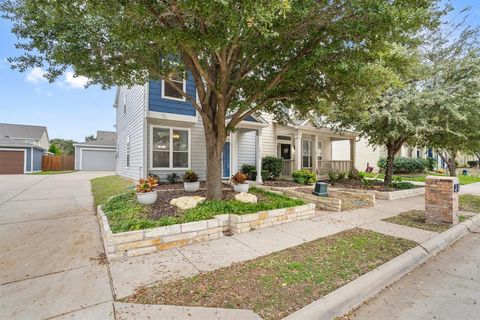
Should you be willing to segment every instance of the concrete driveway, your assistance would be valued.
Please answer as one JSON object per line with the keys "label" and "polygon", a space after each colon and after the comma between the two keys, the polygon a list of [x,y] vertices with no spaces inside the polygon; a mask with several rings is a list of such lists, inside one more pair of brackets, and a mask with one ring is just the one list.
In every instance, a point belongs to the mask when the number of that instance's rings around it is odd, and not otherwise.
{"label": "concrete driveway", "polygon": [[111,172],[79,172],[70,174],[48,175],[0,175],[0,319],[113,319],[113,299],[106,265],[101,264],[97,258],[103,251],[100,234],[95,214],[89,179],[94,177],[112,174]]}

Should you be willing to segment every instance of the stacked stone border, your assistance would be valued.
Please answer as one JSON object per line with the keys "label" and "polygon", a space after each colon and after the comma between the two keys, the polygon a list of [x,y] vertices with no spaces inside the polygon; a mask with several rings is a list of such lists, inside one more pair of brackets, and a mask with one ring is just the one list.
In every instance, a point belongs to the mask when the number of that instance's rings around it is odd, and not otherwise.
{"label": "stacked stone border", "polygon": [[396,200],[414,197],[421,196],[425,194],[425,187],[416,188],[403,190],[389,191],[384,191],[366,190],[356,189],[338,188],[334,188],[330,187],[329,189],[333,191],[345,191],[360,194],[374,194],[376,199],[383,200]]}
{"label": "stacked stone border", "polygon": [[[266,186],[256,186],[265,189],[284,193],[286,195],[291,196],[302,199],[308,202],[316,205],[317,209],[338,212],[342,211],[342,199],[337,198],[333,197],[325,197],[317,196],[313,194],[309,194],[295,190],[299,187],[290,187],[286,188]],[[329,188],[330,191],[340,192],[346,194],[351,194],[358,198],[359,196],[363,200],[375,206],[376,196],[373,192],[353,192],[352,190],[342,189],[337,189]]]}
{"label": "stacked stone border", "polygon": [[299,220],[309,219],[315,216],[315,204],[308,203],[304,205],[294,207],[278,209],[242,215],[228,214],[217,215],[212,219],[140,230],[117,233],[112,233],[108,220],[100,205],[97,208],[97,215],[100,226],[103,241],[107,257],[111,260],[120,259],[125,257],[136,256],[179,247],[194,243],[217,239],[221,238],[227,235],[238,234]]}

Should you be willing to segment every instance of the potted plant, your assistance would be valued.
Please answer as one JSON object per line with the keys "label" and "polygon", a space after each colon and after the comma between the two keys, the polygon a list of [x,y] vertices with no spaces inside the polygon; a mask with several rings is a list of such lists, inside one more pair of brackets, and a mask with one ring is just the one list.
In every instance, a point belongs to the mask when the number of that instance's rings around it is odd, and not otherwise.
{"label": "potted plant", "polygon": [[146,179],[141,178],[136,186],[136,193],[138,202],[146,205],[155,203],[157,199],[157,191],[155,191],[155,189],[158,185],[158,181],[153,177],[149,177]]}
{"label": "potted plant", "polygon": [[248,177],[247,175],[241,172],[238,172],[230,178],[233,183],[234,191],[237,192],[248,192],[249,188],[249,185],[246,181]]}
{"label": "potted plant", "polygon": [[200,182],[198,181],[198,177],[197,173],[191,170],[189,170],[184,174],[183,178],[184,182],[184,187],[185,191],[190,192],[194,192],[198,191],[200,186]]}

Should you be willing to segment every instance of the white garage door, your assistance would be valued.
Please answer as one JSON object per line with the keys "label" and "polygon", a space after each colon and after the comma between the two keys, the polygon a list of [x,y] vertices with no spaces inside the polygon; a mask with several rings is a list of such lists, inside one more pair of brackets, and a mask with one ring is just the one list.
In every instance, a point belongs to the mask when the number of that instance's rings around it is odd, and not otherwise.
{"label": "white garage door", "polygon": [[110,171],[115,170],[116,162],[115,150],[82,150],[82,165],[81,170],[90,171],[96,171],[94,170],[103,171]]}

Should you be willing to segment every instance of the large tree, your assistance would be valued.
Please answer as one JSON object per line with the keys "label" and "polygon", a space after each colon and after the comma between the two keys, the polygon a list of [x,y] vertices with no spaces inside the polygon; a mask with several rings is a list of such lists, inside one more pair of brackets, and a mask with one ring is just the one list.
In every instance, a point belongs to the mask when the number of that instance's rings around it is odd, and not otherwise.
{"label": "large tree", "polygon": [[72,140],[68,139],[54,138],[56,139],[51,139],[49,143],[54,144],[60,149],[62,155],[74,155],[75,151],[75,149],[74,145],[76,142]]}
{"label": "large tree", "polygon": [[[70,67],[75,73],[90,78],[89,84],[99,84],[104,87],[143,84],[152,79],[162,79],[190,101],[203,120],[206,143],[207,163],[207,199],[222,197],[221,172],[221,154],[226,137],[247,116],[263,110],[280,115],[279,109],[289,107],[304,115],[313,110],[322,110],[334,105],[337,99],[376,92],[390,72],[393,61],[389,55],[393,43],[408,43],[412,41],[411,35],[430,22],[437,0],[340,0],[332,1],[302,0],[221,0],[119,1],[109,0],[57,1],[24,0],[3,2],[1,8],[14,23],[12,32],[25,41],[16,45],[26,53],[11,60],[14,67],[22,71],[34,66],[46,66],[48,80],[53,81]],[[198,90],[198,98],[186,95],[171,79],[172,74],[191,74]]]}

